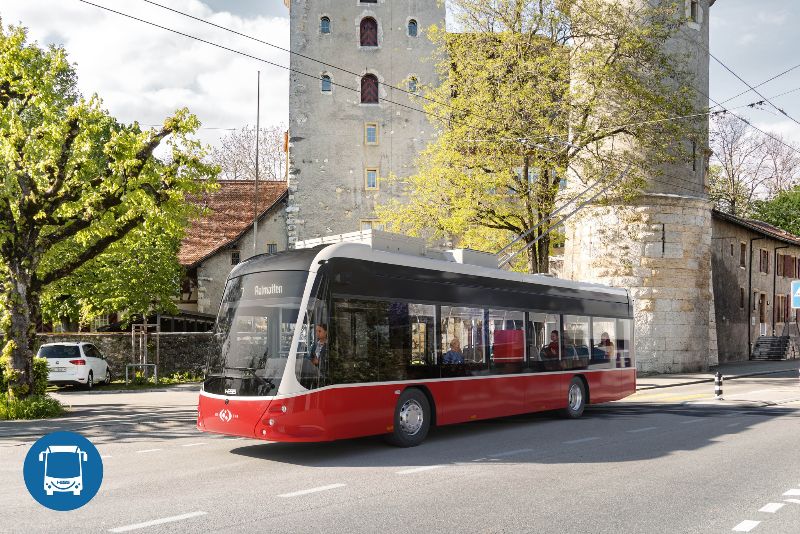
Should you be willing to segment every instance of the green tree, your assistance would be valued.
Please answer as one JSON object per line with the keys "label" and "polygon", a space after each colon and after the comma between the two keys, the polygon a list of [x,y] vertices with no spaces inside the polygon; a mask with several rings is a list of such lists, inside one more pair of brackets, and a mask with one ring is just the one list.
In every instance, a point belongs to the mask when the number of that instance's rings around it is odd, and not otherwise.
{"label": "green tree", "polygon": [[774,226],[796,235],[800,235],[800,187],[795,187],[794,189],[780,192],[773,198],[769,200],[758,200],[753,203],[751,215],[756,219],[770,224]]}
{"label": "green tree", "polygon": [[[101,262],[100,256],[107,252],[124,264],[125,252],[113,247],[135,231],[144,232],[159,228],[158,221],[180,221],[187,213],[186,193],[198,193],[216,169],[202,161],[206,151],[192,136],[200,122],[184,108],[165,120],[160,129],[144,130],[136,123],[125,126],[107,113],[97,95],[85,99],[77,90],[76,75],[63,49],[28,44],[25,29],[0,27],[0,227],[0,263],[5,274],[0,289],[2,356],[13,395],[25,397],[30,391],[36,325],[41,319],[41,296],[53,284],[64,283],[70,277],[86,276],[92,261]],[[161,159],[152,155],[159,146],[166,153]],[[131,254],[127,261],[138,261]]]}
{"label": "green tree", "polygon": [[[641,9],[632,17],[627,2],[603,0],[452,0],[453,12],[462,33],[448,33],[434,26],[428,33],[439,50],[436,59],[441,85],[426,88],[421,100],[439,135],[418,158],[417,174],[403,180],[407,193],[402,201],[391,201],[376,210],[390,229],[494,252],[518,235],[540,223],[545,223],[522,244],[531,243],[558,221],[549,219],[557,205],[563,178],[569,178],[570,187],[614,178],[631,163],[632,171],[614,194],[631,195],[644,183],[645,176],[657,177],[662,164],[686,157],[681,148],[668,140],[702,138],[705,120],[673,121],[668,118],[693,113],[696,96],[690,91],[688,76],[678,67],[678,59],[666,54],[665,45],[685,20],[676,2]],[[550,236],[544,236],[515,268],[539,272],[548,271]]]}

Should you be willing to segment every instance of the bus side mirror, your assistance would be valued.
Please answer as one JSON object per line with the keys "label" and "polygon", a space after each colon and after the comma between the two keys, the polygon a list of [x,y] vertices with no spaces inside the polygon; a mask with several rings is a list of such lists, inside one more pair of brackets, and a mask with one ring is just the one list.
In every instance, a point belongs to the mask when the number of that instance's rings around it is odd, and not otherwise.
{"label": "bus side mirror", "polygon": [[88,457],[87,452],[81,452],[81,454],[83,462],[87,462],[88,461]]}
{"label": "bus side mirror", "polygon": [[40,462],[43,462],[44,460],[44,451],[42,451],[41,453],[40,451],[38,458]]}

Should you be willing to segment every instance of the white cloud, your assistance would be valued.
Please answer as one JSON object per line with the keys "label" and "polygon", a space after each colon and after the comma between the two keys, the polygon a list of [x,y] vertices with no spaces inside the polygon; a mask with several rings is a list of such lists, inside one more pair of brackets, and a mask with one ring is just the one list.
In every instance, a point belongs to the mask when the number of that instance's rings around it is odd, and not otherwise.
{"label": "white cloud", "polygon": [[[208,128],[235,128],[255,122],[256,102],[256,71],[261,69],[261,124],[286,122],[288,117],[288,71],[278,68],[78,2],[54,2],[46,0],[3,0],[2,12],[3,24],[20,23],[29,28],[29,37],[43,45],[55,42],[64,46],[72,62],[76,63],[80,88],[84,94],[98,93],[103,99],[105,107],[120,120],[127,122],[137,120],[143,124],[158,124],[178,107],[187,106]],[[288,65],[289,54],[146,4],[137,2],[114,3],[106,2],[107,6],[179,31],[283,65]],[[246,34],[265,39],[288,49],[289,23],[287,18],[257,16],[246,19],[227,12],[215,12],[198,0],[163,0],[166,5]],[[223,131],[203,130],[200,135],[207,143],[216,140]]]}
{"label": "white cloud", "polygon": [[760,11],[757,15],[757,21],[770,25],[783,25],[786,21],[788,16],[786,12],[770,12]]}
{"label": "white cloud", "polygon": [[796,140],[800,140],[800,125],[788,119],[786,120],[779,120],[768,122],[754,122],[755,125],[766,132],[772,134],[777,134],[781,136],[785,139],[796,144]]}
{"label": "white cloud", "polygon": [[755,41],[756,41],[756,36],[752,33],[745,33],[738,38],[738,43],[742,45],[747,45]]}

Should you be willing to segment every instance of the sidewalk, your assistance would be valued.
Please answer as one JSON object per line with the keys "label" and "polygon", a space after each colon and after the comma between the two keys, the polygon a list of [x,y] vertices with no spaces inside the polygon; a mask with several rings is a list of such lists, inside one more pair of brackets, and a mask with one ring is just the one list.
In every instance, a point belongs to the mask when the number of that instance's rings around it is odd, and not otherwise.
{"label": "sidewalk", "polygon": [[637,391],[709,382],[713,382],[715,373],[719,371],[725,379],[732,379],[781,373],[792,371],[797,374],[800,367],[800,360],[786,360],[784,361],[748,361],[722,364],[706,372],[694,373],[654,375],[637,377]]}

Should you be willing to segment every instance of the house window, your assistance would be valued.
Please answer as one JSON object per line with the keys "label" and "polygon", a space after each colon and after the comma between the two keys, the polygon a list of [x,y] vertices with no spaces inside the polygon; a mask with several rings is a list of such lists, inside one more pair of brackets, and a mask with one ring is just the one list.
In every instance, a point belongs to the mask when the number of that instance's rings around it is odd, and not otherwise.
{"label": "house window", "polygon": [[365,190],[379,190],[378,181],[378,168],[368,168],[365,172]]}
{"label": "house window", "polygon": [[322,75],[321,78],[321,91],[324,93],[331,93],[332,91],[332,84],[331,77],[328,75]]}
{"label": "house window", "polygon": [[365,143],[369,145],[378,145],[378,123],[365,123]]}
{"label": "house window", "polygon": [[769,274],[769,251],[762,249],[760,249],[759,273],[760,272],[765,274]]}
{"label": "house window", "polygon": [[330,34],[331,30],[330,25],[330,21],[329,17],[325,16],[320,18],[320,33],[323,34]]}
{"label": "house window", "polygon": [[700,15],[699,10],[700,12],[699,0],[690,0],[689,13],[690,20],[693,22],[698,23],[700,22]]}
{"label": "house window", "polygon": [[373,219],[361,219],[360,222],[360,231],[379,230],[383,230],[383,224],[381,224],[379,220]]}
{"label": "house window", "polygon": [[776,275],[781,277],[784,276],[784,256],[780,254],[776,254]]}
{"label": "house window", "polygon": [[363,47],[378,47],[378,25],[376,20],[371,17],[366,17],[360,21],[360,45]]}
{"label": "house window", "polygon": [[266,245],[267,254],[276,254],[277,252],[277,244],[273,243],[270,243]]}
{"label": "house window", "polygon": [[746,259],[747,247],[746,243],[742,242],[740,244],[740,267],[744,268],[745,266],[746,268]]}
{"label": "house window", "polygon": [[365,74],[361,80],[361,103],[379,103],[378,84],[378,80],[376,76],[372,74]]}
{"label": "house window", "polygon": [[241,262],[240,261],[240,251],[232,251],[231,254],[231,265],[236,265]]}
{"label": "house window", "polygon": [[408,91],[413,93],[417,92],[418,82],[416,77],[410,77],[408,81]]}
{"label": "house window", "polygon": [[731,256],[734,256],[734,245],[732,242],[730,245],[730,252]]}
{"label": "house window", "polygon": [[412,37],[417,37],[418,33],[418,25],[416,20],[412,19],[408,22],[408,35]]}
{"label": "house window", "polygon": [[739,305],[740,309],[744,309],[745,307],[745,291],[743,287],[740,287],[740,301]]}

